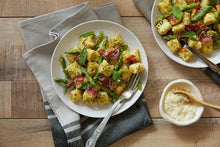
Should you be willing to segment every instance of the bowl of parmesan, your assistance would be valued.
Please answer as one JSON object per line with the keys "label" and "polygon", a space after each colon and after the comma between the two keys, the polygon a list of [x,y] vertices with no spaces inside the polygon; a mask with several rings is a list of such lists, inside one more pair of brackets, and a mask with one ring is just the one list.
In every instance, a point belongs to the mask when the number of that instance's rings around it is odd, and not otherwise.
{"label": "bowl of parmesan", "polygon": [[192,124],[198,121],[200,118],[204,110],[204,106],[198,104],[194,102],[189,101],[188,97],[186,95],[182,94],[175,94],[173,93],[177,90],[183,90],[190,93],[195,96],[201,100],[203,100],[202,96],[199,90],[193,83],[188,80],[182,79],[178,79],[169,83],[164,89],[160,100],[159,109],[161,116],[167,121],[177,126],[184,126]]}

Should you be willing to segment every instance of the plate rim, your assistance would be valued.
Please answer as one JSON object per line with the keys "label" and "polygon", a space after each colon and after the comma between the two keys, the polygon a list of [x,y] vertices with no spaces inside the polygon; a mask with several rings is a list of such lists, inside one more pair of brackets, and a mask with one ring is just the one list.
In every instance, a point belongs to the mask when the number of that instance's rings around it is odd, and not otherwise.
{"label": "plate rim", "polygon": [[[65,36],[69,34],[69,33],[75,29],[76,29],[81,26],[84,25],[91,23],[109,23],[115,25],[120,28],[124,29],[125,30],[133,36],[138,42],[142,48],[144,53],[145,53],[146,63],[147,67],[145,67],[146,69],[146,82],[143,83],[141,92],[139,97],[141,96],[147,84],[149,71],[149,64],[148,60],[147,55],[143,46],[141,42],[134,33],[129,30],[129,29],[122,25],[108,20],[91,20],[79,24],[73,27],[68,31],[64,34],[57,44],[54,50],[51,58],[50,67],[50,76],[52,83],[57,95],[65,105],[75,112],[82,115],[94,118],[101,118],[105,117],[104,115],[102,116],[98,115],[94,116],[87,114],[79,112],[81,111],[75,110],[69,106],[68,102],[67,102],[62,98],[61,97],[63,96],[60,96],[59,92],[57,92],[56,86],[54,81],[53,78],[53,72],[52,74],[54,56],[59,45],[62,41]],[[117,115],[125,111],[135,104],[136,102],[139,98],[136,98],[135,100],[130,106],[125,109],[121,111],[116,111],[116,113],[112,116]]]}

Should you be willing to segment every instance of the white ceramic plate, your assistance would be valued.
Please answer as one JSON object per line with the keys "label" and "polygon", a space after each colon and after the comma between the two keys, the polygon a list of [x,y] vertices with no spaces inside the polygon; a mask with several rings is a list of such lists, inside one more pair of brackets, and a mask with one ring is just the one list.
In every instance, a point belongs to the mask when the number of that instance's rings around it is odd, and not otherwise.
{"label": "white ceramic plate", "polygon": [[[206,65],[200,58],[195,55],[194,56],[190,61],[186,62],[184,61],[180,58],[172,53],[169,49],[166,43],[166,41],[164,41],[157,31],[154,25],[153,25],[156,19],[161,15],[160,11],[158,7],[158,3],[162,0],[155,0],[152,10],[151,17],[151,24],[153,34],[156,41],[163,52],[170,58],[180,64],[190,67],[196,68],[200,68],[207,67],[207,63]],[[213,51],[213,54],[209,55],[203,55],[206,57],[215,64],[220,63],[220,49],[218,49]]]}
{"label": "white ceramic plate", "polygon": [[119,33],[127,46],[128,44],[129,50],[138,48],[140,52],[141,57],[141,61],[144,65],[146,69],[146,71],[142,73],[141,74],[141,79],[142,87],[143,87],[142,91],[138,90],[130,100],[125,103],[119,104],[121,105],[114,115],[118,114],[124,111],[133,105],[137,100],[143,91],[146,85],[148,74],[148,62],[146,54],[144,49],[142,45],[136,36],[130,31],[126,28],[121,25],[117,24],[113,22],[101,20],[93,20],[95,21],[91,21],[84,23],[83,23],[73,28],[68,32],[67,32],[58,44],[52,56],[51,67],[51,76],[53,83],[55,89],[58,95],[61,99],[67,106],[73,110],[78,113],[86,116],[98,118],[103,117],[105,116],[112,105],[111,103],[103,106],[100,105],[96,102],[91,106],[84,104],[81,100],[75,103],[73,103],[70,99],[70,91],[68,91],[64,96],[63,92],[63,88],[62,84],[57,83],[53,81],[53,79],[58,78],[65,78],[61,65],[58,59],[60,55],[65,56],[64,52],[68,50],[73,46],[78,44],[79,36],[90,31],[94,31],[96,35],[97,34],[101,31],[103,31],[105,35],[111,36],[117,33]]}

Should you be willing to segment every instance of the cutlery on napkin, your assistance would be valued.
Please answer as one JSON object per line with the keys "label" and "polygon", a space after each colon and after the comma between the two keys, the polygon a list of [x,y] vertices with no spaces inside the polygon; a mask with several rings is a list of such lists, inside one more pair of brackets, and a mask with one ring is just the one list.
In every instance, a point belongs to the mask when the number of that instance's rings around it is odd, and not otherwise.
{"label": "cutlery on napkin", "polygon": [[[154,1],[155,0],[133,0],[133,1],[136,6],[144,16],[145,16],[149,23],[151,22],[151,12]],[[219,85],[220,85],[220,77],[217,73],[213,71],[208,67],[209,68],[201,69],[209,76]],[[220,69],[220,63],[218,64],[217,64]]]}
{"label": "cutlery on napkin", "polygon": [[[91,20],[102,19],[113,21],[122,24],[121,19],[116,4],[112,2],[92,9],[89,5],[87,1],[76,6],[40,16],[25,20],[19,23],[20,28],[27,50],[27,52],[22,56],[33,73],[40,86],[43,99],[50,124],[53,136],[55,146],[61,147],[64,146],[84,146],[86,141],[92,134],[102,119],[90,118],[78,114],[67,107],[59,98],[55,92],[50,76],[50,62],[53,51],[62,36],[69,30],[80,23]],[[102,135],[97,143],[97,146],[107,146],[124,136],[131,133],[144,128],[152,124],[152,121],[148,111],[146,103],[142,95],[136,103],[126,111],[111,118]]]}

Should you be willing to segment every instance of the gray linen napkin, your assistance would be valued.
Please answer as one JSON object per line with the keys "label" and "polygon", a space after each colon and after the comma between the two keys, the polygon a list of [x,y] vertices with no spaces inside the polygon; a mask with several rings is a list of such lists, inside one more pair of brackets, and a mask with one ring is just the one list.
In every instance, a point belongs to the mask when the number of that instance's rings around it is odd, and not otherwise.
{"label": "gray linen napkin", "polygon": [[[85,142],[92,134],[102,119],[90,118],[78,114],[70,109],[64,104],[61,101],[54,90],[50,76],[50,63],[52,54],[55,47],[64,34],[73,27],[83,22],[96,19],[104,19],[113,21],[122,24],[121,19],[116,4],[113,2],[92,9],[89,5],[87,1],[76,6],[58,11],[33,18],[25,20],[19,23],[20,28],[26,47],[28,51],[23,56],[24,59],[36,78],[40,86],[46,110],[51,127],[55,146],[59,147],[66,146],[84,146]],[[146,127],[152,124],[152,121],[148,111],[147,106],[142,95],[136,103],[131,108],[119,115],[112,117],[104,130],[103,134],[97,142],[97,146],[106,146],[126,135]]]}
{"label": "gray linen napkin", "polygon": [[[154,1],[155,0],[133,0],[133,1],[136,6],[140,11],[146,18],[149,23],[151,23],[151,12]],[[219,85],[220,85],[220,77],[217,73],[213,71],[209,68],[204,68],[206,69],[203,69],[205,73],[209,76]],[[220,67],[220,63],[219,62],[218,67]]]}

